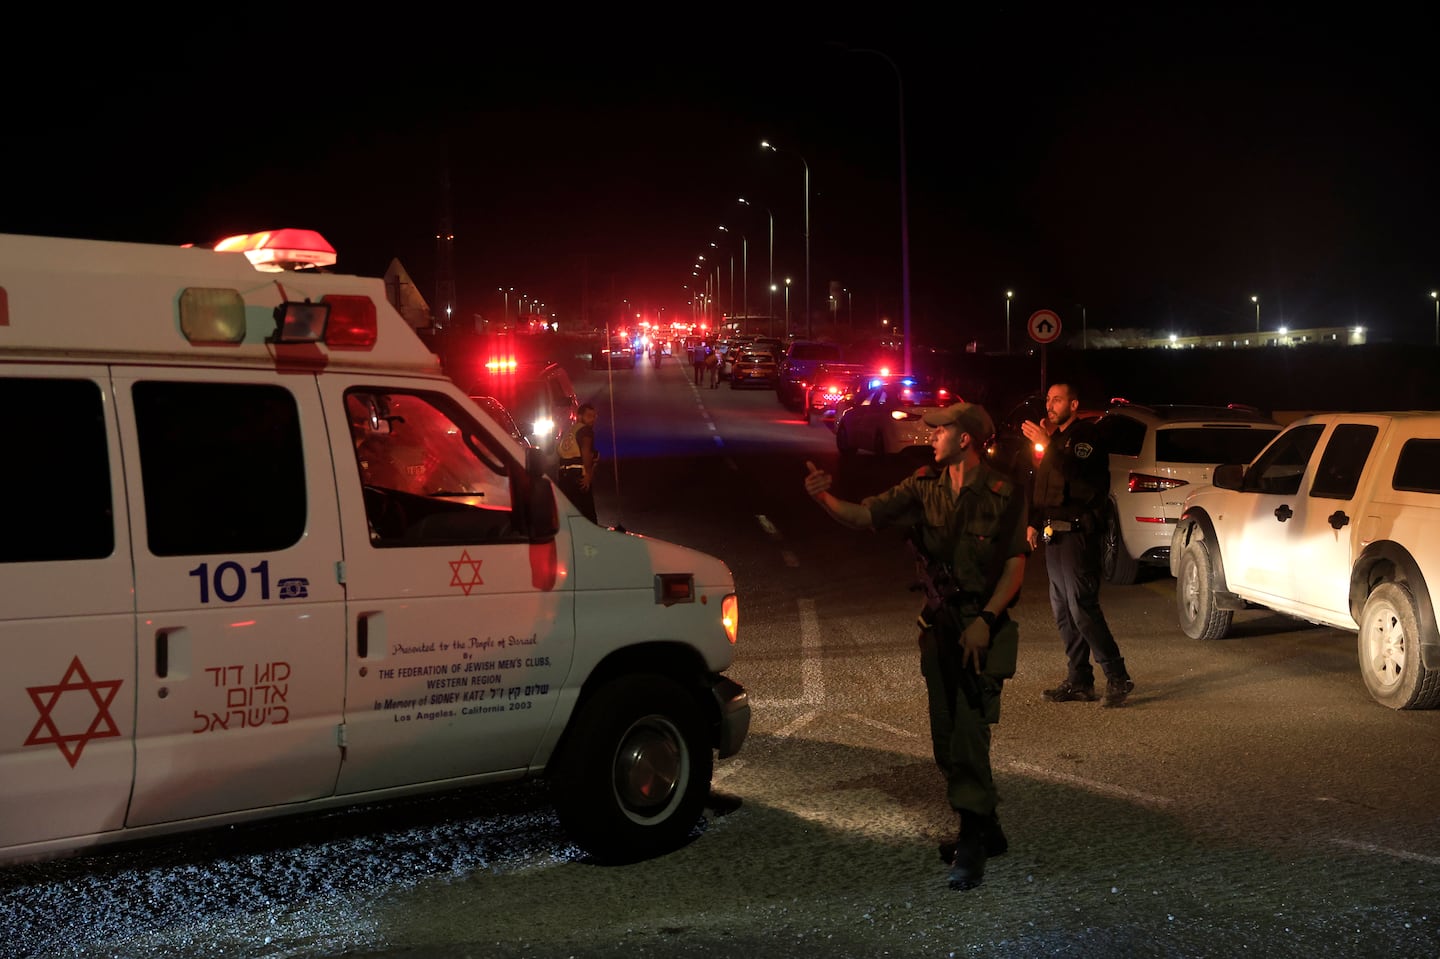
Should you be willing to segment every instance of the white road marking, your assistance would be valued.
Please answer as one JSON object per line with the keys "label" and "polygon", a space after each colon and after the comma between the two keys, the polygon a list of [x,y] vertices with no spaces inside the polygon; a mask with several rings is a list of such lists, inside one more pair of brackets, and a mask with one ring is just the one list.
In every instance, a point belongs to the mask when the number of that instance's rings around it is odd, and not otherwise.
{"label": "white road marking", "polygon": [[779,534],[777,527],[764,514],[759,514],[756,518],[763,531],[773,538],[778,538]]}
{"label": "white road marking", "polygon": [[777,739],[785,739],[807,726],[818,717],[819,713],[813,711],[801,715],[779,730],[774,734]]}
{"label": "white road marking", "polygon": [[918,735],[914,731],[903,729],[859,714],[849,713],[847,717],[863,724],[868,725],[894,735],[914,738]]}
{"label": "white road marking", "polygon": [[1003,768],[1019,771],[1047,781],[1064,783],[1077,786],[1095,792],[1134,801],[1146,805],[1163,807],[1171,805],[1174,800],[1168,797],[1158,796],[1126,789],[1023,762],[1006,762],[999,765]]}
{"label": "white road marking", "polygon": [[1331,844],[1343,846],[1364,852],[1380,854],[1394,858],[1419,862],[1432,865],[1440,865],[1440,857],[1428,856],[1401,850],[1392,849],[1371,844],[1342,839],[1330,839]]}
{"label": "white road marking", "polygon": [[[810,599],[798,599],[801,643],[800,656],[801,694],[799,698],[786,700],[764,700],[752,699],[752,708],[776,709],[818,706],[824,701],[824,684],[821,659],[823,643],[814,600]],[[815,718],[812,713],[805,722]]]}

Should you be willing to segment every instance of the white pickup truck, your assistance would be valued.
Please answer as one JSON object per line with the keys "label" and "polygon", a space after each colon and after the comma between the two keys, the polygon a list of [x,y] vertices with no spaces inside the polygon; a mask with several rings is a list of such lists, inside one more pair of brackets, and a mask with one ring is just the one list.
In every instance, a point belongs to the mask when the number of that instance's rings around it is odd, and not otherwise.
{"label": "white pickup truck", "polygon": [[1282,431],[1249,465],[1217,467],[1212,485],[1195,489],[1171,538],[1170,566],[1177,579],[1177,614],[1184,633],[1195,639],[1219,639],[1228,632],[1235,611],[1254,604],[1322,625],[1356,632],[1360,671],[1374,700],[1396,710],[1440,707],[1440,641],[1430,583],[1440,583],[1440,412],[1415,411],[1384,413],[1323,413],[1299,419]]}

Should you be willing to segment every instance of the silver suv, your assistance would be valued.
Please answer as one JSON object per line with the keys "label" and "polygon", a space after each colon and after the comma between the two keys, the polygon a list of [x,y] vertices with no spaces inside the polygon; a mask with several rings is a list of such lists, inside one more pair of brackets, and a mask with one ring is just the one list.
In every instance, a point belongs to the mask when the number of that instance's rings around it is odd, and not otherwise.
{"label": "silver suv", "polygon": [[1210,483],[1213,470],[1219,464],[1249,462],[1281,430],[1280,424],[1247,406],[1161,405],[1145,406],[1114,399],[1095,423],[1111,461],[1111,507],[1107,512],[1102,539],[1102,573],[1107,581],[1117,584],[1134,583],[1142,565],[1168,566],[1172,532],[1183,510],[1185,497],[1193,485]]}

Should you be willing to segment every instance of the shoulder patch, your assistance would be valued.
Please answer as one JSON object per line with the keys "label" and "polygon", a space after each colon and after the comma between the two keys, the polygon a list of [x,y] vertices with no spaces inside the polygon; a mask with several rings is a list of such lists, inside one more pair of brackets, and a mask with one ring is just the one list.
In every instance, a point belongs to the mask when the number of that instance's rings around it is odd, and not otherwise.
{"label": "shoulder patch", "polygon": [[1014,487],[1012,483],[1004,478],[1001,477],[994,480],[990,485],[990,490],[997,495],[1008,496],[1012,491]]}
{"label": "shoulder patch", "polygon": [[1086,459],[1094,452],[1094,448],[1090,443],[1080,442],[1075,444],[1073,448],[1075,456],[1080,459]]}
{"label": "shoulder patch", "polygon": [[928,479],[933,478],[938,475],[932,464],[919,467],[912,475],[912,478],[921,479]]}

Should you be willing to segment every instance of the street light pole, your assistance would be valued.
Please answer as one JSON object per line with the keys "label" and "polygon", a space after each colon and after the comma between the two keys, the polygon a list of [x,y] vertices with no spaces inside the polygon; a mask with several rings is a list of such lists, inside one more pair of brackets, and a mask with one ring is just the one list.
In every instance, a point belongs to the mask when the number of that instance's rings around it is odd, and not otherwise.
{"label": "street light pole", "polygon": [[1435,345],[1440,348],[1440,291],[1432,291],[1430,294],[1435,301]]}
{"label": "street light pole", "polygon": [[1010,304],[1013,297],[1013,291],[1006,291],[1006,297],[1005,307],[1006,327],[1006,354],[1010,354],[1011,348],[1010,321]]}
{"label": "street light pole", "polygon": [[1259,334],[1260,330],[1260,310],[1258,300],[1258,296],[1253,295],[1250,297],[1255,306],[1256,328],[1256,333]]}
{"label": "street light pole", "polygon": [[[773,292],[774,286],[773,269],[774,235],[773,214],[769,208],[765,207],[767,213],[769,228],[769,270],[767,276],[767,288]],[[767,321],[770,325],[773,336],[773,296],[768,296],[767,301]],[[738,202],[743,205],[754,207],[751,203],[743,197],[739,197]]]}
{"label": "street light pole", "polygon": [[[810,218],[809,214],[810,178],[808,163],[801,153],[791,150],[801,159],[804,172],[804,232],[805,254],[805,289],[806,337],[811,339],[810,296]],[[780,151],[768,141],[761,140],[761,148],[776,152]]]}
{"label": "street light pole", "polygon": [[902,275],[903,354],[906,370],[913,370],[912,364],[910,275],[908,225],[908,202],[903,80],[900,69],[892,58],[880,50],[865,48],[856,48],[853,52],[873,54],[882,58],[894,71],[897,87],[897,113],[899,136],[899,175]]}
{"label": "street light pole", "polygon": [[784,294],[785,316],[785,333],[788,338],[790,332],[790,307],[789,302],[790,296],[791,278],[787,277],[784,279],[785,289]]}

